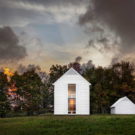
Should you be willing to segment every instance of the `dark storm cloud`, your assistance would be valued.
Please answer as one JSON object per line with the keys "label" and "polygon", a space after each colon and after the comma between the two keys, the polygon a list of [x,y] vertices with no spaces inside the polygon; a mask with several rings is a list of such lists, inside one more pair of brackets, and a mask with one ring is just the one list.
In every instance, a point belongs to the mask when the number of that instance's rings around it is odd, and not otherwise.
{"label": "dark storm cloud", "polygon": [[[0,5],[0,25],[12,26],[16,25],[14,26],[22,25],[22,26],[26,24],[28,23],[26,22],[33,22],[34,19],[35,22],[39,20],[40,22],[41,20],[41,14],[37,12],[34,10],[27,10],[16,7],[12,7],[12,5],[8,7],[8,4],[4,3],[6,4],[2,6],[3,5]],[[44,12],[44,16],[46,15],[47,17],[48,13],[45,14]],[[1,4],[1,1],[0,3]]]}
{"label": "dark storm cloud", "polygon": [[88,0],[18,0],[25,3],[37,4],[50,5],[71,5],[69,4],[77,5],[88,2]]}
{"label": "dark storm cloud", "polygon": [[11,0],[13,1],[7,0],[0,0],[0,7],[11,7],[15,4],[23,4],[21,3],[28,5],[26,4],[35,5],[41,5],[46,7],[47,6],[68,6],[72,5],[76,6],[81,5],[85,5],[87,4],[89,0]]}
{"label": "dark storm cloud", "polygon": [[[71,15],[73,15],[72,12],[75,12],[71,10],[75,8],[73,7],[83,7],[87,5],[88,0],[0,0],[0,25],[15,26],[24,26],[28,24],[35,23],[40,23],[38,22],[46,23],[54,21],[63,17],[63,18],[68,17]],[[77,12],[76,9],[75,11]]]}
{"label": "dark storm cloud", "polygon": [[10,27],[2,27],[4,28],[0,28],[0,61],[14,61],[19,60],[23,58],[27,55],[26,52],[25,48],[19,45],[19,40],[15,33],[13,31]]}
{"label": "dark storm cloud", "polygon": [[[97,40],[96,41],[98,43],[106,47],[107,47],[109,43],[109,39],[105,37],[101,38]],[[87,46],[85,47],[92,47],[90,46],[94,47],[95,46],[95,40],[90,40]]]}
{"label": "dark storm cloud", "polygon": [[[104,26],[101,28],[108,29],[116,35],[116,37],[119,37],[121,42],[120,41],[119,47],[120,45],[121,52],[129,53],[129,52],[133,51],[133,49],[135,45],[135,1],[133,0],[90,0],[89,7],[86,13],[80,17],[80,24],[83,24],[81,25],[96,23],[101,25],[99,26]],[[103,40],[101,42],[107,42],[109,41]]]}
{"label": "dark storm cloud", "polygon": [[85,49],[88,49],[92,47],[93,48],[94,48],[102,53],[105,53],[107,51],[113,50],[111,49],[113,48],[117,45],[115,44],[118,44],[116,41],[110,42],[110,39],[106,37],[101,37],[98,39],[90,39],[88,43],[88,45],[86,45]]}

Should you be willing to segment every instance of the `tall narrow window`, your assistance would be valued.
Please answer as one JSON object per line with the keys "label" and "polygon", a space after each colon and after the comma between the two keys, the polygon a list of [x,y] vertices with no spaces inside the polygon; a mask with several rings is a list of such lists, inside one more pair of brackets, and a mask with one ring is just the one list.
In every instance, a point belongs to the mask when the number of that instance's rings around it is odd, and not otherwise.
{"label": "tall narrow window", "polygon": [[76,94],[76,85],[74,84],[69,84],[68,87],[68,98],[75,98]]}
{"label": "tall narrow window", "polygon": [[71,114],[75,114],[76,112],[76,85],[74,84],[69,84],[68,87],[68,113]]}

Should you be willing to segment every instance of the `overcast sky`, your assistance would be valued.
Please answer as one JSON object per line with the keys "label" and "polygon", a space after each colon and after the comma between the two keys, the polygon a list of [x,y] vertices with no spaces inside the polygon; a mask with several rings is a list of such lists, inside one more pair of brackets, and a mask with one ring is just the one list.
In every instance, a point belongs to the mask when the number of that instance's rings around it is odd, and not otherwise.
{"label": "overcast sky", "polygon": [[118,1],[110,0],[89,0],[0,0],[0,64],[4,66],[15,67],[20,64],[34,64],[39,65],[47,71],[52,64],[67,64],[72,61],[78,56],[82,56],[82,63],[87,61],[92,60],[95,65],[107,66],[116,61],[123,59],[134,60],[135,21],[135,17],[134,12],[135,8],[135,4],[134,0],[116,0]]}

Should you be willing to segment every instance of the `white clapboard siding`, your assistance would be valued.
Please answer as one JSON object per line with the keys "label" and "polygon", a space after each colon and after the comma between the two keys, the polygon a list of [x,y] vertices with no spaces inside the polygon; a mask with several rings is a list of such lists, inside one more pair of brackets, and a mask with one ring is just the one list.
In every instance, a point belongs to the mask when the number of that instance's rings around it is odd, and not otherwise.
{"label": "white clapboard siding", "polygon": [[72,68],[71,68],[60,78],[54,83],[54,114],[61,115],[67,115],[68,113],[68,84],[76,84],[76,114],[81,115],[86,115],[90,114],[90,83],[86,80],[76,71]]}
{"label": "white clapboard siding", "polygon": [[122,97],[124,98],[121,98],[114,103],[111,107],[111,114],[135,114],[135,105],[131,100],[126,97]]}

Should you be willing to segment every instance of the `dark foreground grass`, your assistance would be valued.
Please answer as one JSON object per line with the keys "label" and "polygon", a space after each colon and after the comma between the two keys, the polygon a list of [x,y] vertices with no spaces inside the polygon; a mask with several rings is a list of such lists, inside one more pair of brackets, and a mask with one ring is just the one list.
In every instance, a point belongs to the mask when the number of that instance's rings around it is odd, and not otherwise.
{"label": "dark foreground grass", "polygon": [[100,115],[93,115],[91,116],[46,116],[30,117],[10,118],[0,119],[0,135],[135,135],[135,116],[132,115],[128,116],[129,115],[124,116]]}

